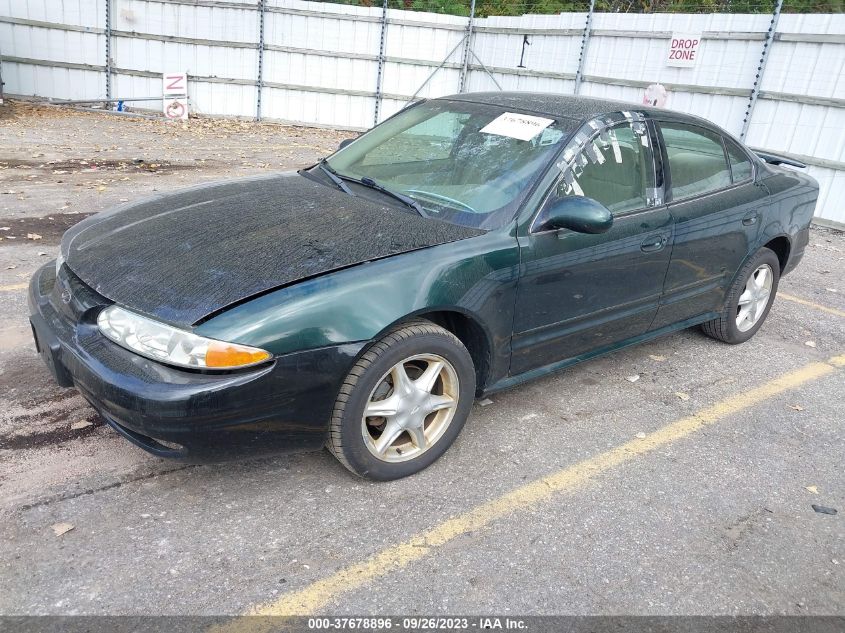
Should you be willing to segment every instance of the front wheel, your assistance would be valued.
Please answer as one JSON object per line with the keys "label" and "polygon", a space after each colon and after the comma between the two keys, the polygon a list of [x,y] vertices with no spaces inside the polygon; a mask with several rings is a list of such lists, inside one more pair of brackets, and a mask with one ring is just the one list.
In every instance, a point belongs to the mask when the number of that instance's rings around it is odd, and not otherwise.
{"label": "front wheel", "polygon": [[475,371],[470,355],[460,340],[448,331],[428,321],[417,320],[397,326],[372,345],[351,369],[341,388],[332,417],[327,446],[342,464],[357,475],[378,480],[392,480],[413,474],[429,466],[445,452],[460,432],[470,412],[475,391]]}
{"label": "front wheel", "polygon": [[780,263],[775,253],[767,248],[761,248],[743,267],[737,275],[727,295],[722,315],[718,318],[703,324],[702,329],[707,335],[730,344],[738,344],[747,341],[759,330],[767,316],[777,291],[780,274]]}

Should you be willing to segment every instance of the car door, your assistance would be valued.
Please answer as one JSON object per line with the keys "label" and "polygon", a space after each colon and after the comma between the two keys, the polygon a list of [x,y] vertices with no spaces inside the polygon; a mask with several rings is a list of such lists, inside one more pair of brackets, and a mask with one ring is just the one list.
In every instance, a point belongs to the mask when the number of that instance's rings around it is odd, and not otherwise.
{"label": "car door", "polygon": [[658,128],[663,146],[669,208],[675,220],[675,238],[660,309],[651,328],[656,329],[701,315],[721,310],[727,287],[756,241],[761,223],[761,208],[768,193],[764,187],[754,183],[753,164],[739,145],[713,130],[692,124],[670,121],[658,121]]}
{"label": "car door", "polygon": [[[512,344],[511,374],[517,374],[618,343],[646,332],[656,314],[671,250],[672,218],[662,201],[662,176],[653,149],[656,137],[653,130],[641,119],[606,126],[592,125],[577,136],[580,146],[563,150],[564,161],[558,164],[559,173],[534,220],[519,229],[521,261]],[[542,225],[544,213],[555,195],[579,195],[596,199],[612,212],[614,220],[610,230],[602,234],[586,234],[564,229],[557,231],[536,230]]]}

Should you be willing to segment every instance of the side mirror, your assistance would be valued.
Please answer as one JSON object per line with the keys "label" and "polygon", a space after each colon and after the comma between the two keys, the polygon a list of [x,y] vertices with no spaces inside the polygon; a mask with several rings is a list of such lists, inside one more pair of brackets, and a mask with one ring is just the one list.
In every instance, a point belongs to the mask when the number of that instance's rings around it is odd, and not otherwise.
{"label": "side mirror", "polygon": [[541,231],[568,229],[579,233],[598,234],[606,232],[610,229],[613,223],[612,213],[600,203],[590,198],[579,196],[565,196],[551,200],[545,214],[545,219],[539,227]]}
{"label": "side mirror", "polygon": [[342,140],[339,144],[338,149],[339,150],[344,148],[354,141],[355,139],[349,138],[351,139],[346,139]]}

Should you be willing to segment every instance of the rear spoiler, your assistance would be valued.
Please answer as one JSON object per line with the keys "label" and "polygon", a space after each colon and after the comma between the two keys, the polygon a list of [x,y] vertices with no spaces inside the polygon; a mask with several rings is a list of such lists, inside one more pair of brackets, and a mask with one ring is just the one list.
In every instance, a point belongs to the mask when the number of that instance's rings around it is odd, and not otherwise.
{"label": "rear spoiler", "polygon": [[794,159],[784,156],[760,150],[757,150],[751,149],[756,155],[767,163],[774,165],[787,165],[799,168],[806,168],[807,165]]}

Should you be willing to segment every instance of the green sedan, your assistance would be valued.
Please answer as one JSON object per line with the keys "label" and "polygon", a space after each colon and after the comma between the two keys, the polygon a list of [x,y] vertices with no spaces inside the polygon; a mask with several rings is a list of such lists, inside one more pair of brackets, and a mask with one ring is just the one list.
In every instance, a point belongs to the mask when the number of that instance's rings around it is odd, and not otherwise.
{"label": "green sedan", "polygon": [[36,346],[57,383],[78,389],[118,433],[156,456],[205,461],[275,451],[315,450],[325,445],[351,472],[380,481],[404,477],[427,467],[444,454],[466,424],[474,399],[604,353],[683,328],[699,326],[711,337],[734,344],[749,340],[765,322],[781,277],[796,266],[805,250],[819,186],[786,157],[754,152],[715,125],[696,117],[638,105],[551,94],[502,92],[457,95],[413,104],[307,170],[205,185],[132,203],[88,218],[65,233],[58,259],[36,272],[28,294]]}

